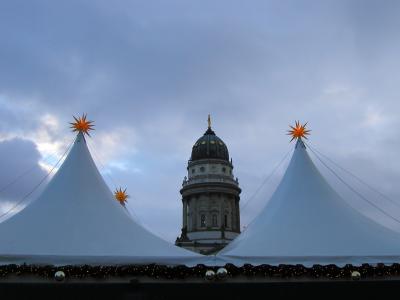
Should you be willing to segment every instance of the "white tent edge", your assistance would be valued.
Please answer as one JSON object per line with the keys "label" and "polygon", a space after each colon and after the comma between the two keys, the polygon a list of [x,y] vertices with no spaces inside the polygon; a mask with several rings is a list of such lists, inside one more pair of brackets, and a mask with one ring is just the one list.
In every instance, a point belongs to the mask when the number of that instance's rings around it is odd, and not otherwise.
{"label": "white tent edge", "polygon": [[226,264],[224,260],[215,256],[210,256],[190,257],[174,256],[168,257],[168,262],[165,261],[165,256],[156,257],[136,256],[81,256],[47,255],[0,255],[0,266],[15,264],[20,265],[26,264],[29,265],[52,265],[56,266],[71,265],[79,266],[80,265],[102,266],[125,265],[153,265],[151,264],[167,266],[181,266],[194,267],[198,265],[215,266],[222,266]]}

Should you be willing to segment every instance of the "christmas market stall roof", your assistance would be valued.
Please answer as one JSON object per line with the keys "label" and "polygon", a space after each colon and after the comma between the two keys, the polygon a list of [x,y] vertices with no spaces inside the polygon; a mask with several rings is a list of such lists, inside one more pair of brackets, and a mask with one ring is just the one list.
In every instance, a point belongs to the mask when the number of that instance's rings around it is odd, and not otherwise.
{"label": "christmas market stall roof", "polygon": [[255,265],[266,264],[274,265],[281,264],[300,264],[308,266],[315,264],[334,264],[341,266],[348,264],[359,265],[365,263],[380,263],[391,264],[400,261],[400,234],[380,225],[352,208],[328,183],[318,170],[310,158],[305,145],[301,138],[304,134],[298,135],[294,152],[288,167],[280,184],[263,210],[241,235],[219,253],[218,256],[235,265],[251,264]]}
{"label": "christmas market stall roof", "polygon": [[207,258],[200,255],[175,246],[154,235],[135,222],[124,207],[114,198],[99,172],[89,152],[82,130],[77,136],[72,147],[63,164],[40,196],[24,209],[12,217],[0,223],[0,264],[22,263],[37,264],[132,264],[196,265]]}

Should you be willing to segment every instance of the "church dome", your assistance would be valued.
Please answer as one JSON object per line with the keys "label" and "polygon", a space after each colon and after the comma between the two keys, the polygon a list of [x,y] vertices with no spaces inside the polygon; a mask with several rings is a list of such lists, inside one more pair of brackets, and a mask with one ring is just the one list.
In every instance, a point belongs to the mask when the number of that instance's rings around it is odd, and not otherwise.
{"label": "church dome", "polygon": [[223,141],[217,136],[213,130],[209,127],[202,137],[197,140],[192,149],[191,160],[192,161],[203,159],[219,159],[229,161],[229,153],[227,147]]}

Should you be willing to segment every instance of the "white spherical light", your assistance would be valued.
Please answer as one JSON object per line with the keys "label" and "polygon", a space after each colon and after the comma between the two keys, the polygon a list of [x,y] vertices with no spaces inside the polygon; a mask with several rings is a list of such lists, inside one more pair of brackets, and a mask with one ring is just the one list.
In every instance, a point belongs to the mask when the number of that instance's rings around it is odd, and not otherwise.
{"label": "white spherical light", "polygon": [[55,280],[58,281],[63,281],[65,278],[65,273],[62,271],[57,271],[54,275]]}
{"label": "white spherical light", "polygon": [[205,274],[205,278],[208,280],[213,280],[215,277],[215,272],[212,270],[207,270]]}

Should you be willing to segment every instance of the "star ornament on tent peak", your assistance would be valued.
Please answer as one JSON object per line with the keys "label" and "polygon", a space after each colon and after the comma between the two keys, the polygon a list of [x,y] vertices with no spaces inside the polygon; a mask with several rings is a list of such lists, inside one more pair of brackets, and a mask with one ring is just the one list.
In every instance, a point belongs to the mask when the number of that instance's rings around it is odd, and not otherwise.
{"label": "star ornament on tent peak", "polygon": [[94,130],[94,126],[93,121],[91,121],[87,120],[87,114],[82,114],[82,116],[81,117],[77,117],[73,116],[75,122],[70,123],[71,125],[70,129],[71,128],[73,132],[79,132],[87,135],[90,136],[89,132],[93,130]]}
{"label": "star ornament on tent peak", "polygon": [[123,191],[121,187],[120,188],[116,188],[116,190],[114,192],[114,196],[116,200],[120,202],[120,203],[124,205],[129,197],[129,196],[126,192],[126,187]]}
{"label": "star ornament on tent peak", "polygon": [[303,125],[302,126],[298,120],[297,122],[296,120],[294,128],[293,126],[290,126],[291,130],[288,130],[288,135],[291,135],[292,137],[291,141],[303,138],[307,139],[307,136],[311,130],[306,129],[307,123],[307,122]]}

